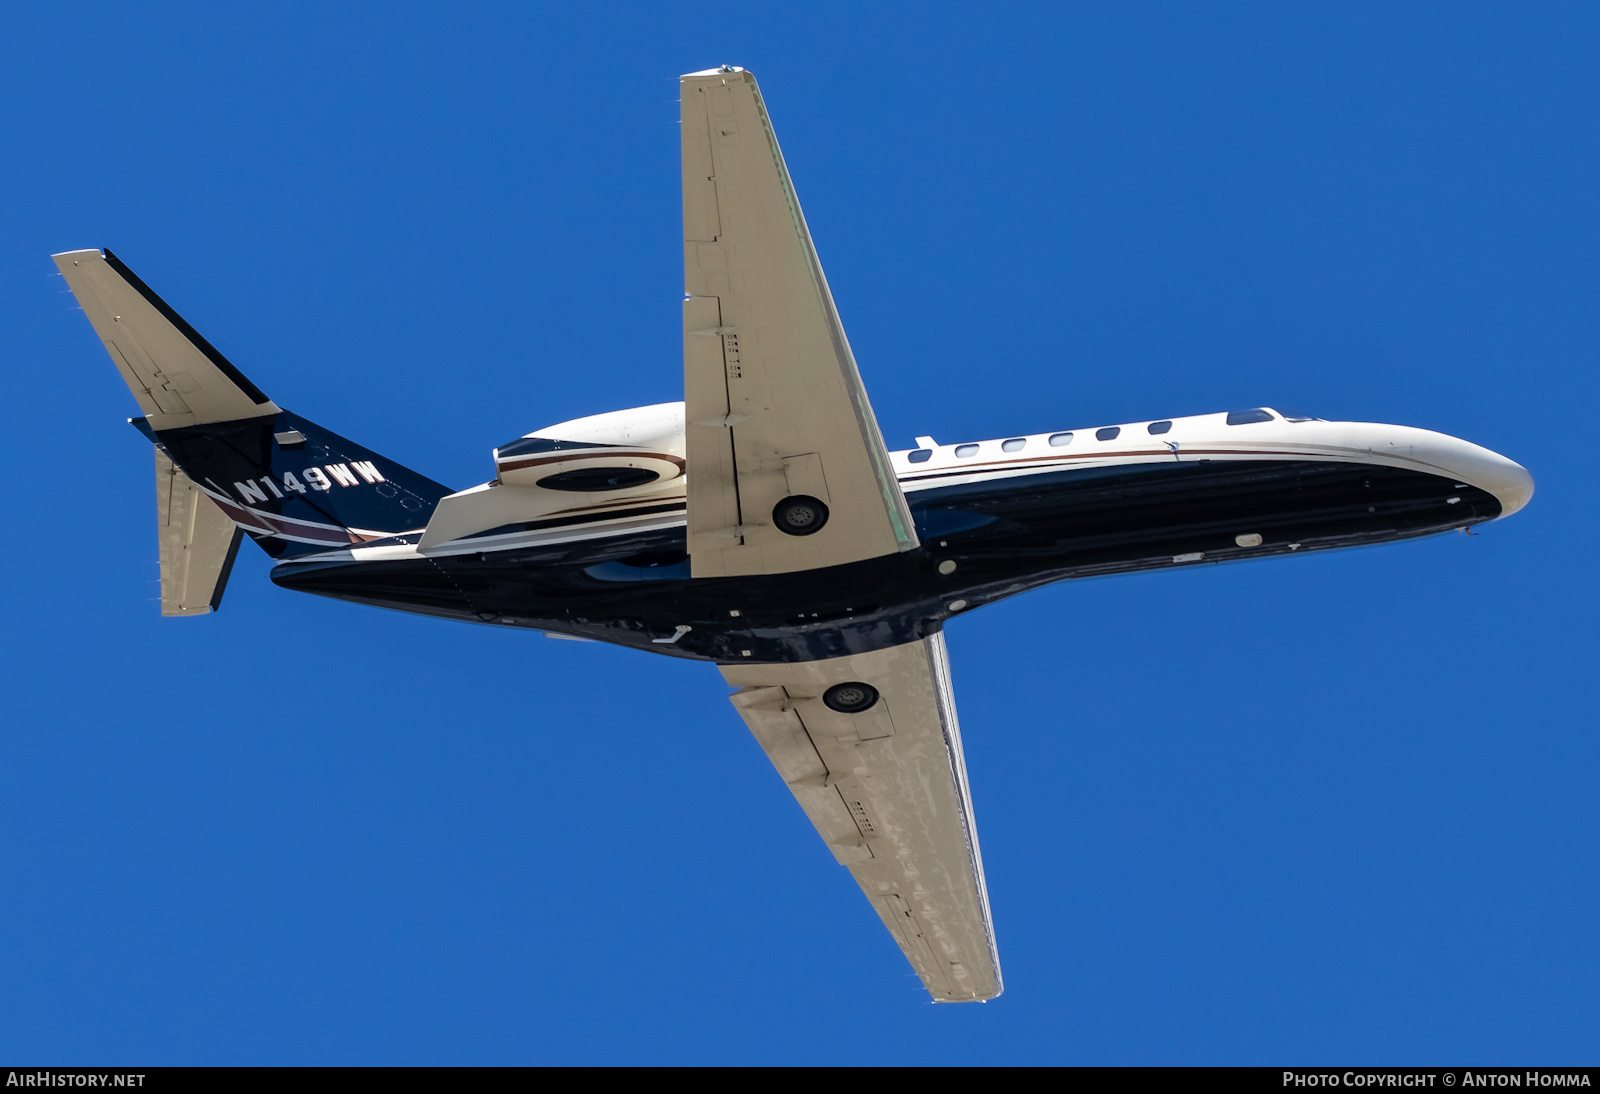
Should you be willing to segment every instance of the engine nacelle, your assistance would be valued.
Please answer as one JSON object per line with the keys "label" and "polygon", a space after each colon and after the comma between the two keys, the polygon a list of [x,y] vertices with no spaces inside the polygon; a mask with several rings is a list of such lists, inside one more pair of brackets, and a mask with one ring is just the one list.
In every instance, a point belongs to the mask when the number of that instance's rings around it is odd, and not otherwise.
{"label": "engine nacelle", "polygon": [[531,433],[494,450],[498,483],[574,493],[652,492],[683,475],[685,466],[684,403],[674,402],[618,411],[567,421]]}
{"label": "engine nacelle", "polygon": [[606,509],[611,499],[681,498],[686,454],[684,403],[674,402],[607,413],[560,423],[526,435],[495,450],[496,479],[441,499],[417,547],[422,552],[461,550],[460,541],[497,533],[518,534],[528,522],[549,519],[558,514]]}

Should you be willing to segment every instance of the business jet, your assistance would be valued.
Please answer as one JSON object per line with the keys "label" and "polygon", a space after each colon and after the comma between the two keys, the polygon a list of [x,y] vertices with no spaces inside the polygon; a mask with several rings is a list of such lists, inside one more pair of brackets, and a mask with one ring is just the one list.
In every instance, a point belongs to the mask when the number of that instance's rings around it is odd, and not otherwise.
{"label": "business jet", "polygon": [[753,75],[730,66],[681,77],[684,401],[594,415],[540,429],[495,448],[491,480],[458,492],[278,406],[110,251],[80,250],[53,257],[143,413],[131,422],[154,444],[163,614],[186,617],[216,610],[245,535],[275,560],[271,579],[284,588],[394,609],[715,663],[734,689],[730,700],[837,861],[847,868],[935,1001],[994,999],[1003,987],[942,629],[950,619],[1049,582],[1317,552],[1457,531],[1513,514],[1531,499],[1533,480],[1519,464],[1473,443],[1416,427],[1325,420],[1274,406],[944,444],[922,436],[912,450],[886,449]]}

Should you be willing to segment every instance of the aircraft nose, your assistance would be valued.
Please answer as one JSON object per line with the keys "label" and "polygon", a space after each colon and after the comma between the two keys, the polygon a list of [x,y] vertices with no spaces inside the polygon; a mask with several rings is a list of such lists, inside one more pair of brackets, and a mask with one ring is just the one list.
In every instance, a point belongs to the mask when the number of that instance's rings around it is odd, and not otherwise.
{"label": "aircraft nose", "polygon": [[1522,466],[1501,456],[1502,467],[1494,485],[1485,486],[1501,501],[1502,517],[1511,515],[1525,506],[1532,497],[1535,487],[1531,474]]}
{"label": "aircraft nose", "polygon": [[1501,504],[1500,518],[1509,516],[1526,506],[1534,492],[1534,483],[1531,475],[1523,466],[1491,450],[1453,437],[1453,444],[1447,445],[1439,464],[1459,477],[1458,481],[1470,484],[1493,494]]}
{"label": "aircraft nose", "polygon": [[1401,426],[1358,426],[1361,442],[1373,456],[1397,458],[1400,465],[1422,466],[1441,476],[1449,476],[1459,483],[1472,485],[1493,494],[1501,504],[1500,518],[1506,517],[1525,507],[1535,491],[1531,474],[1521,465],[1491,450],[1460,438],[1428,430]]}
{"label": "aircraft nose", "polygon": [[1535,491],[1531,474],[1519,464],[1485,447],[1446,434],[1432,434],[1427,440],[1415,445],[1413,450],[1417,456],[1456,477],[1457,481],[1475,486],[1493,494],[1501,504],[1501,518],[1509,516],[1526,506]]}

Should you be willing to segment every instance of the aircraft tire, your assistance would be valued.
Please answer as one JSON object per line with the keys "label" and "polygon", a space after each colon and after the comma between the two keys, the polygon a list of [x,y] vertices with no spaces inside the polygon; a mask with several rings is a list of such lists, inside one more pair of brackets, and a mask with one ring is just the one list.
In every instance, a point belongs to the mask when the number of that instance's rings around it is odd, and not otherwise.
{"label": "aircraft tire", "polygon": [[875,705],[879,698],[879,691],[871,685],[855,680],[834,685],[826,690],[823,696],[824,704],[836,712],[848,714],[862,713]]}
{"label": "aircraft tire", "polygon": [[817,498],[806,495],[794,495],[783,499],[773,509],[773,522],[779,530],[792,536],[804,536],[813,534],[818,531],[827,523],[829,512],[827,505]]}

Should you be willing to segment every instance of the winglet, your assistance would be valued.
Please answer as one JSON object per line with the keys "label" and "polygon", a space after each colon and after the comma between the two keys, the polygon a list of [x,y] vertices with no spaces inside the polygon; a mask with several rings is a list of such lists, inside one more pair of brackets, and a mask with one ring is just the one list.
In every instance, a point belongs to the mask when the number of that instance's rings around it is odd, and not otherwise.
{"label": "winglet", "polygon": [[703,77],[717,76],[732,73],[740,73],[748,71],[740,66],[723,65],[716,68],[687,73],[680,76],[680,80]]}

